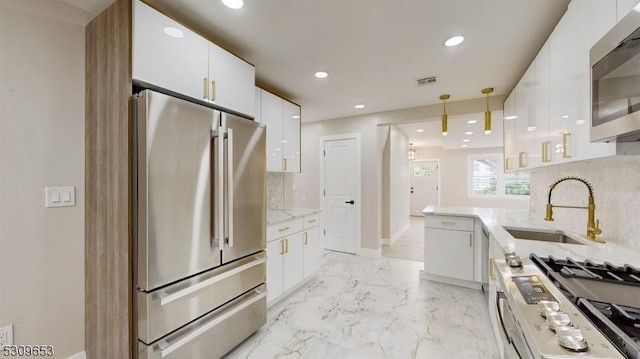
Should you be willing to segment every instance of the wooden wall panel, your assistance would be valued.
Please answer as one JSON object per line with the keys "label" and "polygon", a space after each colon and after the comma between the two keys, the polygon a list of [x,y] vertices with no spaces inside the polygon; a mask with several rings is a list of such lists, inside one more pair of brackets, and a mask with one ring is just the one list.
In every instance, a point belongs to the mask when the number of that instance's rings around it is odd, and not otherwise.
{"label": "wooden wall panel", "polygon": [[118,0],[86,26],[86,65],[85,170],[86,201],[85,220],[85,342],[87,358],[96,359],[133,358],[136,334],[133,325],[132,256],[132,193],[131,182],[132,128],[130,116],[131,98],[131,0]]}

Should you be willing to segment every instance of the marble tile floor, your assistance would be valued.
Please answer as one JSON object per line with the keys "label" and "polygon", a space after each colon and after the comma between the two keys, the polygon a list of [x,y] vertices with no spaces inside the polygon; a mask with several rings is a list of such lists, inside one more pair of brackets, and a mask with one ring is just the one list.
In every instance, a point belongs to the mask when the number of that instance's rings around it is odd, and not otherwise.
{"label": "marble tile floor", "polygon": [[489,321],[487,307],[483,294],[479,291],[420,280],[418,275],[423,263],[389,258],[375,258],[356,256],[334,252],[324,252],[322,267],[318,274],[294,294],[269,309],[267,324],[227,355],[227,359],[248,358],[364,358],[499,358]]}
{"label": "marble tile floor", "polygon": [[392,258],[403,259],[423,262],[424,258],[424,216],[411,216],[409,219],[410,227],[400,238],[391,245],[382,245],[382,256]]}

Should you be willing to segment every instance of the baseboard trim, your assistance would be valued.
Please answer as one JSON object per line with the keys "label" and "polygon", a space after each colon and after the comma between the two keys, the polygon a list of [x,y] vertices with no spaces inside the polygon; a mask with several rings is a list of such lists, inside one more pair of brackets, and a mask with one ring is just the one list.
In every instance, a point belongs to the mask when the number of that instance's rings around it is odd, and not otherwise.
{"label": "baseboard trim", "polygon": [[428,273],[421,269],[420,274],[420,278],[424,280],[428,280],[436,282],[448,284],[482,291],[482,283],[453,278],[432,274]]}
{"label": "baseboard trim", "polygon": [[382,257],[381,250],[381,248],[376,249],[370,248],[360,248],[357,254],[361,256],[378,258]]}
{"label": "baseboard trim", "polygon": [[82,352],[80,352],[69,357],[66,359],[86,359],[86,352],[84,351]]}

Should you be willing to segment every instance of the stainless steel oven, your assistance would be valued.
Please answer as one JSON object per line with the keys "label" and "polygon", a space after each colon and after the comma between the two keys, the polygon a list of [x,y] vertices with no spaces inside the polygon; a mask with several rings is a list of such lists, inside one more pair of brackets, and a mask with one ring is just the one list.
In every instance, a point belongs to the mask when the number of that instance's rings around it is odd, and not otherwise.
{"label": "stainless steel oven", "polygon": [[632,11],[619,22],[590,49],[592,113],[590,137],[591,141],[604,141],[615,140],[619,142],[636,141],[640,140],[640,5],[637,5]]}

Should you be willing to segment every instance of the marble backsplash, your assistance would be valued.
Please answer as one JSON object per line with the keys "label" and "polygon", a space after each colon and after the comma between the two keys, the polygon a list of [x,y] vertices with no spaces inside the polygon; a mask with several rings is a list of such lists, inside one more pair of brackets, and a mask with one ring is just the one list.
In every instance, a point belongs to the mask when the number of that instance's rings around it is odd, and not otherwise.
{"label": "marble backsplash", "polygon": [[266,193],[267,195],[267,210],[280,209],[284,209],[284,173],[271,172],[267,172],[267,179],[266,177],[267,185]]}
{"label": "marble backsplash", "polygon": [[[551,166],[534,170],[531,174],[530,210],[539,214],[541,220],[545,215],[545,207],[548,199],[549,185],[563,177],[572,176],[583,178],[593,186],[596,209],[596,219],[600,219],[600,227],[603,232],[601,236],[605,240],[616,243],[629,248],[640,249],[640,156],[619,156],[615,157]],[[588,191],[585,185],[576,181],[564,181],[553,190],[552,203],[558,205],[587,206]],[[554,221],[564,228],[582,233],[586,232],[587,213],[586,209],[574,209],[554,208]]]}

